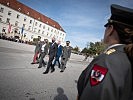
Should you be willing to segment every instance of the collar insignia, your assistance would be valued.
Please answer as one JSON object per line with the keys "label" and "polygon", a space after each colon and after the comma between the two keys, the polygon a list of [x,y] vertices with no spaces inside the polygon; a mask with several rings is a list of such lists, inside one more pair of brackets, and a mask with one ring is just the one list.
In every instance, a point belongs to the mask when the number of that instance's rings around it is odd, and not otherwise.
{"label": "collar insignia", "polygon": [[110,49],[105,52],[108,56],[109,55],[116,51],[115,49]]}

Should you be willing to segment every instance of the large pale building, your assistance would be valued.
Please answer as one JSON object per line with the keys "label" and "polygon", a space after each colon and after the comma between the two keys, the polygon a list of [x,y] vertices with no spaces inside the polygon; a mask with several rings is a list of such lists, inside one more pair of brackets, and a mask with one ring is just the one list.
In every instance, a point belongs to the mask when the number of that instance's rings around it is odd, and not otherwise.
{"label": "large pale building", "polygon": [[1,34],[4,30],[6,34],[6,35],[10,37],[11,36],[17,36],[21,38],[25,41],[33,41],[33,38],[38,38],[36,37],[41,36],[43,41],[46,37],[50,42],[52,37],[56,37],[56,39],[61,41],[63,44],[65,40],[66,33],[63,29],[59,24],[59,23],[44,15],[23,4],[16,0],[0,0],[0,32]]}

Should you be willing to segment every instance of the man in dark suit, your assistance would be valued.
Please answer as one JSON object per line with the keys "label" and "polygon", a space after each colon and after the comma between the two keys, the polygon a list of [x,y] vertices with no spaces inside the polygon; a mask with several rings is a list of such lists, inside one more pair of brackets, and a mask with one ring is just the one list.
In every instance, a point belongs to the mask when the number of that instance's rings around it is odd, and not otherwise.
{"label": "man in dark suit", "polygon": [[60,63],[59,59],[62,54],[62,48],[63,48],[61,44],[61,41],[58,41],[58,47],[55,60],[54,59],[54,63],[53,66],[55,66],[56,62],[58,62],[58,66],[60,69]]}
{"label": "man in dark suit", "polygon": [[58,46],[56,42],[55,41],[55,37],[52,38],[52,43],[51,43],[49,48],[49,52],[48,56],[49,54],[49,59],[46,71],[44,72],[43,73],[43,74],[47,74],[48,73],[50,68],[51,68],[51,73],[55,71],[55,69],[53,65],[52,67],[52,63],[55,57],[56,57],[57,49]]}

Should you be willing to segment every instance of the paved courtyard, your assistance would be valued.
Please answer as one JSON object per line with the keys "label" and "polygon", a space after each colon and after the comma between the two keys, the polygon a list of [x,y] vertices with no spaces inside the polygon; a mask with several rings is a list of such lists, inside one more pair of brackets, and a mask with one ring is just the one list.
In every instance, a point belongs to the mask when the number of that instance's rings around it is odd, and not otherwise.
{"label": "paved courtyard", "polygon": [[[54,73],[49,73],[45,75],[41,73],[45,72],[45,68],[38,69],[38,64],[32,65],[31,64],[34,53],[34,50],[35,46],[24,44],[13,42],[8,41],[4,40],[0,40],[0,100],[76,100],[77,90],[76,85],[77,87],[77,80],[79,76],[82,71],[89,63],[89,61],[83,61],[84,57],[85,56],[72,54],[70,61],[68,61],[66,70],[62,73],[60,73],[60,69],[56,66],[55,67],[56,69]],[[45,60],[49,60],[47,56]]]}

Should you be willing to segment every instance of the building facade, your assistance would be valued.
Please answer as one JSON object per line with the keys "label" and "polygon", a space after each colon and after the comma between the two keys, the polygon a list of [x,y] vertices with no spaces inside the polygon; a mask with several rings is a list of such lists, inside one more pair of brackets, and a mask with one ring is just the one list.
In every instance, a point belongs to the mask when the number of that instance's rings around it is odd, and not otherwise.
{"label": "building facade", "polygon": [[25,5],[16,0],[0,0],[0,33],[5,33],[7,37],[11,37],[17,36],[24,41],[33,41],[33,38],[38,38],[36,37],[41,36],[42,40],[44,39],[48,39],[51,43],[51,38],[54,37],[58,40],[59,40],[63,43],[64,43],[66,35],[66,33],[60,25],[55,21],[40,13]]}

